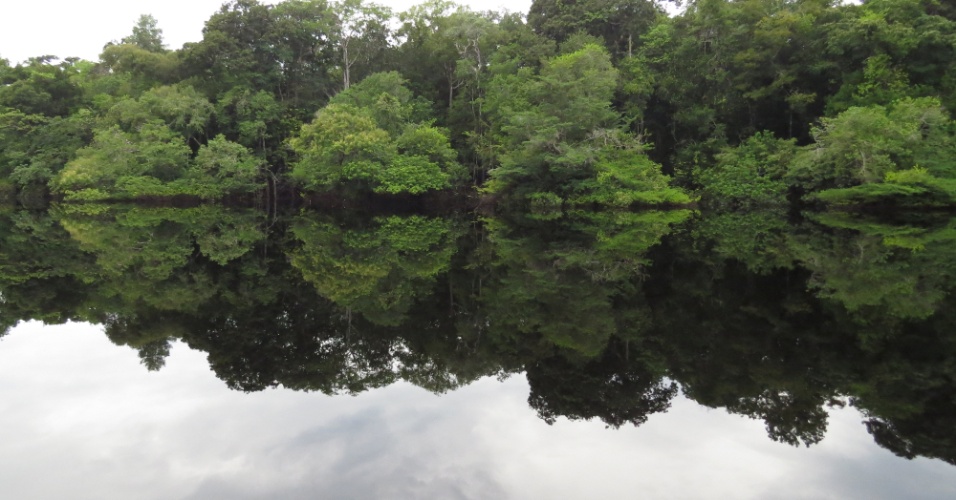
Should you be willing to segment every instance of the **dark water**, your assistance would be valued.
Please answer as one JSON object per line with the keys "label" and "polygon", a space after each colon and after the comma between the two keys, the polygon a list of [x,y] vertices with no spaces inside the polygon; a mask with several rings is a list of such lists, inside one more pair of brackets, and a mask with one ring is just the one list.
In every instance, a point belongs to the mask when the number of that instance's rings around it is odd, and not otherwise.
{"label": "dark water", "polygon": [[580,213],[560,217],[289,214],[281,217],[215,207],[175,208],[60,206],[45,212],[0,212],[0,417],[0,484],[15,498],[614,498],[657,497],[818,498],[946,498],[956,495],[956,318],[951,276],[956,270],[956,220],[942,215],[890,220],[831,214],[800,218],[772,213],[705,215],[690,212]]}

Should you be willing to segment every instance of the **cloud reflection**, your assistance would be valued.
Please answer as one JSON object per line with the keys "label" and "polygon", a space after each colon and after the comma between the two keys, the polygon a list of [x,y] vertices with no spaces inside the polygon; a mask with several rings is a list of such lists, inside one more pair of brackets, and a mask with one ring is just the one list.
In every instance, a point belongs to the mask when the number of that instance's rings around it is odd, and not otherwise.
{"label": "cloud reflection", "polygon": [[704,408],[678,397],[669,413],[653,415],[641,428],[606,429],[600,422],[570,422],[561,418],[552,427],[541,421],[527,405],[528,387],[522,376],[503,381],[485,379],[440,397],[404,382],[356,396],[333,397],[278,389],[249,394],[229,390],[211,372],[203,354],[176,343],[164,370],[149,373],[140,365],[136,352],[109,344],[99,327],[83,324],[48,326],[34,322],[21,324],[0,341],[0,417],[5,433],[0,455],[0,481],[8,498],[256,499],[261,498],[717,498],[947,498],[956,494],[956,470],[941,461],[900,459],[875,445],[860,424],[862,417],[852,408],[831,412],[830,429],[823,443],[805,450],[766,440],[763,423]]}

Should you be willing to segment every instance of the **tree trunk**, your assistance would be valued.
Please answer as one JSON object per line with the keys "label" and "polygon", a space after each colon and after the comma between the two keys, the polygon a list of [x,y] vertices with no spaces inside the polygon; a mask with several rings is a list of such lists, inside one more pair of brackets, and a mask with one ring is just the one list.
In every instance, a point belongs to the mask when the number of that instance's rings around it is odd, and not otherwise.
{"label": "tree trunk", "polygon": [[346,90],[350,87],[350,66],[348,48],[348,43],[346,42],[343,46],[343,83]]}

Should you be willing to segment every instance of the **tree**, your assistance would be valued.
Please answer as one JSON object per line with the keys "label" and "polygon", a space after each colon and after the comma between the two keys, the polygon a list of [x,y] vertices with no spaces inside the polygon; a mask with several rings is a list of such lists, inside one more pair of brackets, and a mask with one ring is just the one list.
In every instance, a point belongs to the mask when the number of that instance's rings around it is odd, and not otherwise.
{"label": "tree", "polygon": [[262,187],[260,167],[262,163],[245,146],[229,141],[221,135],[209,140],[206,131],[213,121],[214,109],[207,99],[189,85],[155,87],[135,99],[127,97],[119,100],[97,122],[91,143],[78,151],[76,155],[50,183],[54,190],[74,198],[135,198],[151,196],[193,195],[206,199],[218,199],[231,194],[250,193]]}
{"label": "tree", "polygon": [[313,121],[305,125],[291,143],[299,158],[293,167],[291,178],[304,188],[327,190],[339,188],[397,194],[401,193],[420,194],[426,191],[447,188],[464,177],[445,131],[414,120],[423,116],[397,72],[375,74],[335,96],[328,106],[319,111]]}
{"label": "tree", "polygon": [[601,39],[616,61],[631,56],[640,44],[643,36],[664,12],[654,0],[533,0],[528,15],[528,24],[538,33],[560,43],[565,41],[578,32],[584,32]]}
{"label": "tree", "polygon": [[365,3],[361,0],[341,0],[333,7],[338,18],[337,33],[338,43],[341,53],[341,68],[344,89],[349,89],[353,82],[352,67],[360,60],[368,61],[374,58],[387,47],[390,33],[389,22],[391,15],[391,10],[378,4]]}
{"label": "tree", "polygon": [[319,294],[351,312],[361,314],[371,323],[383,325],[399,325],[418,296],[430,293],[438,275],[446,271],[454,252],[457,233],[453,220],[416,216],[408,217],[391,216],[373,219],[366,227],[344,229],[338,225],[303,217],[293,225],[293,234],[303,244],[289,253],[291,265],[301,272],[303,278],[314,286]]}
{"label": "tree", "polygon": [[531,387],[528,403],[544,421],[550,424],[556,422],[558,417],[564,417],[570,420],[589,420],[596,417],[610,427],[616,428],[628,424],[640,427],[652,414],[666,412],[671,402],[678,394],[678,387],[674,382],[665,380],[661,373],[655,373],[651,367],[643,366],[639,359],[628,360],[623,356],[619,345],[614,345],[615,349],[610,347],[597,359],[574,363],[560,356],[542,359],[528,370],[527,377]]}
{"label": "tree", "polygon": [[399,134],[408,123],[425,121],[429,114],[428,105],[417,101],[412,93],[407,87],[407,81],[399,72],[392,71],[373,74],[363,80],[358,84],[345,91],[340,92],[330,99],[329,105],[346,105],[365,110],[370,113],[377,126],[393,135]]}
{"label": "tree", "polygon": [[56,116],[66,117],[87,102],[82,89],[76,80],[83,66],[76,58],[54,63],[57,59],[54,55],[30,58],[26,64],[21,64],[0,73],[0,109],[9,108],[29,115]]}
{"label": "tree", "polygon": [[832,116],[853,106],[863,106],[871,104],[890,105],[893,99],[904,97],[941,97],[951,112],[956,104],[951,98],[954,82],[951,62],[956,52],[953,42],[956,37],[956,22],[941,15],[946,11],[935,7],[933,1],[915,0],[871,0],[858,5],[844,6],[834,10],[839,14],[828,27],[826,35],[826,55],[843,69],[839,75],[840,88],[830,96],[827,113]]}
{"label": "tree", "polygon": [[104,125],[115,124],[119,125],[126,131],[135,133],[145,124],[151,121],[159,121],[180,134],[192,146],[196,148],[206,140],[206,131],[212,121],[215,111],[211,103],[191,86],[181,85],[155,87],[137,98],[122,98],[110,108],[103,123]]}
{"label": "tree", "polygon": [[95,75],[91,76],[90,87],[105,89],[107,94],[120,98],[127,97],[136,97],[157,86],[174,84],[180,80],[181,61],[178,55],[172,52],[154,52],[132,44],[108,44],[100,55],[100,62]]}
{"label": "tree", "polygon": [[279,143],[288,133],[285,129],[289,128],[288,120],[283,120],[283,111],[281,106],[270,93],[263,91],[254,92],[248,88],[240,86],[233,88],[219,98],[216,104],[216,118],[219,131],[228,138],[256,151],[258,156],[267,157],[274,153],[280,148]]}
{"label": "tree", "polygon": [[396,152],[387,132],[378,127],[368,111],[348,105],[331,104],[317,113],[313,121],[303,126],[299,134],[290,143],[300,158],[293,166],[291,178],[306,189],[328,189],[348,182],[356,187],[368,189],[372,174],[381,169],[394,158]]}
{"label": "tree", "polygon": [[152,15],[146,14],[142,14],[139,18],[132,30],[132,34],[122,39],[122,44],[131,44],[150,52],[160,53],[165,51],[162,35],[162,30],[158,28],[158,22]]}
{"label": "tree", "polygon": [[822,125],[814,130],[815,144],[805,148],[794,160],[791,176],[800,185],[809,190],[850,187],[857,185],[883,182],[889,174],[919,166],[934,176],[952,179],[955,173],[949,160],[954,151],[954,142],[950,129],[952,122],[936,98],[902,99],[888,107],[876,106],[851,108],[835,117],[823,120]]}
{"label": "tree", "polygon": [[768,132],[761,132],[751,137],[735,148],[727,148],[717,155],[716,165],[703,171],[698,178],[702,186],[703,196],[708,203],[721,207],[742,208],[771,205],[784,205],[787,201],[788,184],[787,177],[791,161],[796,151],[795,141],[778,139]]}
{"label": "tree", "polygon": [[513,75],[502,75],[492,82],[487,100],[495,130],[492,134],[497,142],[497,167],[491,170],[487,191],[494,193],[516,192],[520,196],[549,193],[576,203],[595,203],[626,206],[632,203],[685,203],[690,200],[685,194],[668,188],[668,178],[662,175],[659,166],[646,159],[640,141],[623,130],[620,114],[610,106],[617,84],[618,73],[611,63],[608,53],[597,45],[588,44],[578,50],[547,60],[536,76],[528,67]]}
{"label": "tree", "polygon": [[196,184],[195,189],[207,192],[206,197],[217,198],[227,194],[247,193],[256,191],[264,187],[263,179],[261,171],[262,165],[261,160],[252,155],[248,149],[240,144],[226,140],[223,135],[219,135],[200,147],[197,153],[191,169],[185,176]]}
{"label": "tree", "polygon": [[[294,0],[277,3],[270,11],[273,18],[267,37],[269,44],[275,48],[275,57],[282,73],[280,89],[256,88],[246,83],[243,87],[257,91],[268,91],[277,102],[286,102],[288,113],[304,121],[332,93],[337,84],[332,70],[337,60],[335,40],[338,20],[334,7],[324,0]],[[291,134],[294,129],[280,130],[285,135]]]}
{"label": "tree", "polygon": [[124,194],[123,183],[133,182],[137,187],[130,186],[136,191],[142,181],[167,182],[180,178],[189,164],[191,152],[184,139],[161,122],[151,121],[144,124],[135,132],[125,132],[118,126],[96,130],[92,144],[78,151],[75,159],[68,163],[51,183],[54,191],[64,193],[73,192],[77,193],[84,192],[85,196],[100,198],[109,197],[109,193]]}
{"label": "tree", "polygon": [[413,6],[397,16],[401,24],[395,35],[404,41],[396,49],[402,74],[408,77],[415,92],[426,97],[431,102],[450,102],[439,97],[448,86],[445,80],[446,52],[435,39],[444,28],[444,19],[459,6],[447,0],[428,0]]}

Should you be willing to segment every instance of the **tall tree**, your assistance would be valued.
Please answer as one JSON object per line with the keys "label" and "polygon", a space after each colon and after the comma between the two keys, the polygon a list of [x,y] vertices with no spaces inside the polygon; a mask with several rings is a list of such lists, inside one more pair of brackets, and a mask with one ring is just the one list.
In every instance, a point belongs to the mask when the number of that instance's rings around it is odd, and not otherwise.
{"label": "tall tree", "polygon": [[663,9],[654,0],[533,0],[528,15],[528,22],[536,32],[558,42],[563,42],[575,34],[581,32],[600,38],[615,59],[631,57],[641,41],[641,37],[650,30],[657,18],[664,15]]}
{"label": "tall tree", "polygon": [[134,45],[151,52],[162,52],[165,50],[162,36],[162,30],[158,28],[158,22],[152,15],[146,14],[142,14],[139,18],[130,35],[122,39],[122,43]]}
{"label": "tall tree", "polygon": [[338,18],[337,34],[339,49],[341,53],[340,62],[344,89],[348,89],[353,83],[353,66],[360,61],[369,62],[387,47],[390,34],[389,22],[391,18],[391,10],[384,6],[372,3],[365,3],[361,0],[342,0],[333,6]]}

